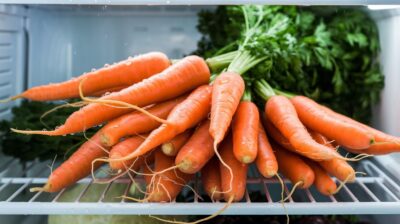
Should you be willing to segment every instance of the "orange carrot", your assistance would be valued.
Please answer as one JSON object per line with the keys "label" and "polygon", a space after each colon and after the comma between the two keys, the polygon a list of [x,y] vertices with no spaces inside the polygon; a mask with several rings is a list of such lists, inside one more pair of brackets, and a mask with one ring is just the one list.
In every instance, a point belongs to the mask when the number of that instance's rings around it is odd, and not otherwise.
{"label": "orange carrot", "polygon": [[[144,141],[147,136],[145,135],[137,135],[139,136],[134,136],[126,139],[113,146],[110,151],[109,156],[109,157],[114,158],[120,158],[125,156],[136,150]],[[137,160],[133,159],[125,161],[117,162],[110,162],[110,168],[116,170],[121,170],[123,171],[130,167],[134,162],[139,164],[133,166],[138,166],[140,167],[142,160],[140,156]]]}
{"label": "orange carrot", "polygon": [[118,86],[116,87],[111,88],[103,90],[102,90],[89,94],[91,96],[97,97],[101,97],[105,95],[109,94],[113,92],[116,92],[121,91],[121,90],[126,88],[130,86]]}
{"label": "orange carrot", "polygon": [[264,117],[264,119],[262,119],[264,125],[267,131],[269,137],[270,135],[274,141],[286,149],[287,149],[293,152],[297,152],[297,151],[290,143],[280,132],[268,119]]}
{"label": "orange carrot", "polygon": [[335,193],[337,188],[335,181],[326,173],[326,171],[321,168],[318,164],[313,161],[308,160],[307,163],[312,169],[314,171],[315,177],[314,184],[317,190],[324,195],[328,195],[327,196],[331,195]]}
{"label": "orange carrot", "polygon": [[[400,137],[393,136],[385,133],[373,128],[352,119],[344,115],[337,113],[326,107],[322,106],[321,106],[323,110],[324,110],[328,113],[336,118],[358,126],[365,129],[366,130],[371,134],[372,134],[375,141],[375,143],[374,143],[367,148],[363,149],[362,150],[363,153],[378,155],[386,154],[396,152],[400,152]],[[356,150],[358,150],[354,148],[350,148]]]}
{"label": "orange carrot", "polygon": [[164,154],[168,156],[176,156],[183,145],[187,142],[190,137],[192,133],[192,130],[188,130],[176,136],[171,140],[167,142],[162,144],[161,148]]}
{"label": "orange carrot", "polygon": [[[136,111],[124,115],[113,120],[106,124],[101,130],[101,140],[103,144],[107,146],[111,146],[117,144],[122,137],[139,134],[145,133],[155,129],[162,124],[157,121],[142,113]],[[187,94],[174,99],[155,105],[148,109],[148,112],[163,119],[167,118],[168,115],[173,108],[187,97]]]}
{"label": "orange carrot", "polygon": [[[330,175],[334,176],[340,180],[343,181],[348,181],[353,182],[355,179],[355,172],[354,170],[346,161],[338,159],[331,159],[333,160],[321,161],[319,163]],[[319,143],[327,146],[333,150],[337,150],[330,143],[326,138],[325,136],[321,135],[321,134],[311,130],[309,130],[309,132],[313,138],[315,140]]]}
{"label": "orange carrot", "polygon": [[279,168],[279,172],[280,172],[286,177],[294,184],[301,183],[299,186],[301,188],[307,188],[311,186],[314,181],[315,176],[313,171],[311,167],[298,155],[287,150],[276,144],[272,144],[278,163]]}
{"label": "orange carrot", "polygon": [[325,110],[321,109],[320,105],[314,101],[306,97],[302,96],[296,96],[290,99],[297,111],[297,112],[300,119],[305,125],[313,130],[318,132],[330,139],[337,141],[339,145],[355,149],[364,149],[370,146],[374,139],[372,135],[366,129],[348,122],[345,122],[342,120],[329,115]]}
{"label": "orange carrot", "polygon": [[232,127],[233,139],[233,151],[235,156],[238,161],[248,164],[253,162],[257,156],[258,146],[259,124],[259,113],[256,105],[249,101],[242,101],[239,105],[234,116]]}
{"label": "orange carrot", "polygon": [[[331,159],[333,160],[319,161],[319,163],[330,175],[334,176],[342,181],[348,180],[346,181],[355,181],[355,172],[353,168],[345,161],[340,159]],[[287,149],[293,152],[297,152],[296,151],[286,138],[282,134],[265,118],[264,123],[267,128],[268,132],[278,144]],[[324,145],[330,148],[334,151],[336,151],[335,149],[325,137],[318,133],[311,130],[308,130],[313,139],[320,144]]]}
{"label": "orange carrot", "polygon": [[116,158],[110,157],[110,161],[123,161],[135,158],[139,156],[143,155],[165,142],[169,141],[179,134],[190,128],[194,127],[196,125],[202,120],[206,118],[210,110],[211,95],[212,87],[207,85],[204,85],[199,87],[195,90],[183,101],[174,108],[170,113],[167,119],[168,123],[162,125],[158,128],[152,131],[143,143],[133,152],[125,156],[120,158]]}
{"label": "orange carrot", "polygon": [[220,168],[221,182],[222,192],[224,192],[224,197],[225,201],[229,201],[233,196],[233,201],[240,201],[243,197],[245,192],[247,175],[248,165],[242,163],[238,161],[235,157],[233,153],[233,148],[231,136],[228,136],[221,145],[220,152],[222,159],[232,170],[233,174],[234,174],[232,179],[229,171],[227,167],[220,163]]}
{"label": "orange carrot", "polygon": [[128,86],[141,81],[166,69],[170,64],[168,57],[164,54],[159,52],[152,52],[125,60],[113,65],[90,72],[65,82],[40,86],[31,88],[19,95],[12,98],[12,99],[23,98],[38,101],[59,100],[79,97],[79,85],[82,80],[85,80],[85,84],[83,87],[83,92],[88,95],[103,90],[121,86]]}
{"label": "orange carrot", "polygon": [[258,135],[258,152],[256,160],[256,165],[259,171],[264,177],[268,178],[276,175],[278,171],[278,164],[274,153],[264,129],[261,124],[259,124]]}
{"label": "orange carrot", "polygon": [[212,100],[211,115],[211,120],[210,127],[209,131],[214,140],[214,145],[219,144],[223,139],[230,125],[233,116],[240,102],[240,100],[244,92],[244,88],[245,86],[243,78],[238,74],[231,72],[224,72],[215,79],[213,86]]}
{"label": "orange carrot", "polygon": [[[153,182],[147,186],[148,201],[153,202],[169,202],[175,199],[185,184],[191,179],[192,179],[193,175],[183,173],[178,170],[169,170],[156,175]],[[159,172],[169,168],[174,165],[174,158],[164,155],[161,151],[157,150],[155,153],[155,172]]]}
{"label": "orange carrot", "polygon": [[267,102],[265,108],[265,112],[267,117],[271,122],[282,134],[290,143],[294,148],[299,153],[313,160],[321,161],[322,160],[329,160],[335,158],[343,159],[336,151],[332,151],[329,147],[319,144],[314,140],[312,138],[305,128],[301,122],[298,117],[295,109],[290,100],[284,96],[272,96]]}
{"label": "orange carrot", "polygon": [[213,145],[213,140],[209,133],[210,121],[207,120],[202,122],[198,128],[196,129],[194,133],[186,143],[181,149],[177,155],[175,161],[175,163],[182,172],[186,173],[193,174],[197,172],[211,159],[214,154]]}
{"label": "orange carrot", "polygon": [[[201,85],[209,82],[210,72],[205,61],[201,58],[197,56],[187,56],[158,74],[150,77],[123,90],[100,98],[99,100],[108,101],[120,101],[138,106],[144,106],[174,98]],[[26,131],[14,130],[15,132],[27,134],[62,135],[83,131],[93,126],[97,125],[131,111],[133,109],[112,107],[98,103],[94,103],[86,106],[75,112],[66,120],[65,124],[52,131]]]}
{"label": "orange carrot", "polygon": [[205,191],[208,195],[213,201],[218,201],[222,199],[222,195],[220,192],[222,191],[221,184],[221,176],[219,170],[216,170],[219,164],[217,159],[218,158],[214,157],[201,169],[201,178],[203,187]]}
{"label": "orange carrot", "polygon": [[[106,147],[104,151],[100,145],[100,137],[98,133],[97,133],[80,147],[76,152],[52,172],[43,188],[31,188],[31,191],[35,191],[56,192],[75,183],[79,180],[87,176],[91,173],[92,169],[92,160],[102,157],[107,156]],[[94,169],[97,169],[102,163],[96,163]]]}

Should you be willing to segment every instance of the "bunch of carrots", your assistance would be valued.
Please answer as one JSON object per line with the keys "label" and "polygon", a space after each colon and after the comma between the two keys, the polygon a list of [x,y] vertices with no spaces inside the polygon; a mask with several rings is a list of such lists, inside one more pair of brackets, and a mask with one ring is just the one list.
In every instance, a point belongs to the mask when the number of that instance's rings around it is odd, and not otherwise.
{"label": "bunch of carrots", "polygon": [[[143,175],[148,183],[146,200],[151,201],[172,201],[195,173],[200,172],[205,190],[213,200],[240,201],[245,193],[247,171],[249,164],[255,163],[261,175],[267,178],[277,176],[279,171],[299,188],[309,188],[313,183],[322,194],[329,195],[337,193],[337,186],[332,176],[343,182],[354,181],[356,173],[347,161],[356,160],[361,158],[345,158],[336,151],[337,146],[342,146],[351,152],[369,154],[383,154],[400,151],[400,138],[388,135],[335,112],[304,96],[297,96],[274,89],[264,80],[258,80],[254,82],[255,92],[266,101],[265,108],[260,109],[252,102],[251,91],[245,89],[245,81],[239,73],[228,70],[218,75],[214,81],[210,83],[210,71],[205,60],[197,56],[187,56],[172,65],[166,55],[158,52],[147,53],[62,83],[35,87],[26,91],[19,96],[33,100],[58,100],[77,97],[81,97],[85,105],[78,111],[73,113],[62,126],[50,131],[32,131],[12,130],[24,134],[65,135],[83,131],[95,125],[105,124],[95,135],[84,144],[66,161],[52,172],[45,187],[31,189],[49,192],[55,192],[71,185],[90,174],[104,163],[109,163],[110,168],[122,174],[130,174]],[[98,98],[84,96],[98,92],[112,92]],[[117,89],[122,86],[129,86],[121,90]]]}
{"label": "bunch of carrots", "polygon": [[[173,62],[164,54],[157,51],[140,55],[62,83],[35,87],[11,99],[24,98],[40,101],[82,98],[81,109],[71,114],[64,124],[54,130],[40,131],[11,129],[17,133],[56,136],[82,132],[91,127],[104,124],[101,129],[60,166],[53,171],[43,187],[30,189],[34,191],[56,192],[89,175],[106,162],[112,170],[118,171],[116,178],[125,175],[142,175],[147,183],[145,198],[137,201],[166,202],[172,201],[194,176],[200,171],[204,190],[212,200],[239,201],[243,198],[246,187],[247,169],[254,162],[260,174],[266,178],[278,177],[279,172],[299,188],[308,188],[313,184],[324,195],[334,195],[339,189],[333,177],[344,183],[354,181],[357,173],[348,162],[358,160],[368,156],[400,152],[400,138],[383,133],[336,112],[304,96],[298,96],[272,88],[266,80],[246,79],[246,71],[266,58],[254,55],[242,47],[232,53],[231,63],[222,65],[216,58],[206,60],[197,56],[188,56]],[[352,158],[344,157],[336,151],[339,146],[360,155]],[[258,108],[254,102],[254,92],[265,101],[265,108]],[[222,72],[211,77],[210,68],[223,66]],[[249,40],[254,32],[249,28]],[[93,97],[106,92],[110,93],[103,96]]]}

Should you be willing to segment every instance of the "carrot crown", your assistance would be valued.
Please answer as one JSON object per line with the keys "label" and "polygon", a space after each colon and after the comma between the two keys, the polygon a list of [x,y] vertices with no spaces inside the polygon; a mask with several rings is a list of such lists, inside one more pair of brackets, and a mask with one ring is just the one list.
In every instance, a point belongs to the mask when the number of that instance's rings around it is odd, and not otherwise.
{"label": "carrot crown", "polygon": [[266,80],[263,79],[255,81],[255,90],[256,94],[266,101],[270,98],[275,95],[280,95],[285,96],[289,98],[291,98],[295,96],[295,94],[291,93],[272,88]]}

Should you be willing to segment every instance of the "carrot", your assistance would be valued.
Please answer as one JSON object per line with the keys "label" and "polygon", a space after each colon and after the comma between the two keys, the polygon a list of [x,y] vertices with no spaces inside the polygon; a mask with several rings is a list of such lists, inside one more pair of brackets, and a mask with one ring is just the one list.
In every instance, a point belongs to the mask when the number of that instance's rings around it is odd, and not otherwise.
{"label": "carrot", "polygon": [[84,93],[89,95],[103,90],[121,86],[128,86],[141,81],[166,69],[170,64],[168,57],[164,54],[159,52],[152,52],[125,60],[113,65],[99,69],[99,70],[90,72],[65,82],[40,86],[31,88],[19,95],[12,97],[12,100],[19,98],[24,98],[37,101],[59,100],[79,97],[79,93],[78,88],[81,81],[85,79],[85,84],[83,90]]}
{"label": "carrot", "polygon": [[152,131],[146,139],[136,150],[129,154],[123,157],[119,158],[110,157],[110,161],[124,161],[143,155],[165,142],[169,141],[179,134],[190,128],[194,127],[196,125],[202,120],[206,118],[210,110],[211,95],[212,87],[207,85],[204,85],[199,87],[195,90],[183,101],[174,108],[170,113],[167,119],[168,123],[162,125],[158,128]]}
{"label": "carrot", "polygon": [[262,119],[264,125],[267,131],[269,137],[270,135],[274,141],[286,149],[287,149],[293,152],[297,152],[297,151],[290,143],[280,132],[268,119],[264,117],[264,119]]}
{"label": "carrot", "polygon": [[121,91],[121,90],[126,88],[130,86],[116,86],[118,87],[113,87],[108,89],[102,90],[89,94],[91,96],[97,97],[101,97],[105,95],[109,94],[113,92],[116,92]]}
{"label": "carrot", "polygon": [[315,176],[313,171],[311,167],[298,155],[287,150],[276,144],[271,144],[274,150],[278,163],[279,171],[286,177],[294,184],[300,183],[299,188],[307,188],[311,186],[314,181]]}
{"label": "carrot", "polygon": [[216,157],[213,157],[201,170],[201,178],[203,187],[205,191],[208,195],[213,201],[218,201],[222,199],[221,190],[222,192],[221,183],[221,176],[219,170],[215,170],[218,166],[218,161]]}
{"label": "carrot", "polygon": [[176,136],[171,140],[167,142],[162,144],[161,148],[164,154],[168,156],[176,156],[183,145],[187,142],[190,137],[192,133],[191,129],[186,131]]}
{"label": "carrot", "polygon": [[211,115],[211,120],[210,127],[209,131],[214,140],[214,147],[216,150],[216,145],[220,143],[223,139],[230,125],[233,116],[239,104],[241,98],[244,92],[244,88],[245,86],[243,78],[240,75],[233,72],[224,72],[215,79],[213,86],[212,100]]}
{"label": "carrot", "polygon": [[290,143],[294,148],[297,152],[313,160],[321,161],[322,160],[329,160],[335,158],[343,159],[336,151],[332,151],[329,147],[319,144],[314,140],[312,138],[298,117],[295,109],[290,100],[284,96],[272,96],[267,102],[265,108],[265,112],[267,117],[271,122],[282,134]]}
{"label": "carrot", "polygon": [[[145,133],[153,130],[158,127],[161,123],[157,121],[142,113],[136,111],[121,116],[113,120],[108,123],[102,128],[100,133],[101,137],[102,144],[107,146],[111,146],[117,144],[122,137],[139,134]],[[187,97],[186,95],[177,98],[154,105],[148,109],[148,112],[163,119],[167,118],[168,115],[173,108]]]}
{"label": "carrot", "polygon": [[181,149],[177,155],[175,159],[175,163],[182,172],[186,173],[193,174],[197,172],[211,159],[214,154],[213,145],[213,140],[209,133],[210,121],[207,120],[202,122],[198,128],[196,129],[194,133],[186,143]]}
{"label": "carrot", "polygon": [[[87,176],[91,173],[92,169],[92,162],[93,160],[107,155],[106,148],[103,150],[100,145],[100,137],[97,132],[92,138],[86,142],[70,157],[57,168],[52,172],[48,179],[46,184],[42,187],[36,188],[30,188],[31,192],[38,191],[52,192],[56,192],[75,183],[79,180]],[[94,169],[97,169],[102,163],[96,163]]]}
{"label": "carrot", "polygon": [[335,181],[326,173],[326,171],[321,168],[318,164],[313,161],[308,160],[307,163],[312,169],[314,171],[315,177],[314,184],[317,190],[324,195],[328,196],[333,194],[336,192],[337,188]]}
{"label": "carrot", "polygon": [[[338,113],[326,107],[322,106],[320,107],[328,113],[336,118],[358,126],[366,130],[374,136],[375,143],[364,149],[361,149],[363,153],[378,155],[386,154],[396,152],[400,152],[400,137],[393,136],[385,133],[373,128],[361,123],[346,116]],[[350,149],[358,150],[354,148]]]}
{"label": "carrot", "polygon": [[257,156],[258,147],[259,125],[259,113],[256,105],[250,101],[242,101],[239,105],[234,116],[232,127],[233,139],[233,151],[236,158],[240,162],[248,164],[253,162]]}
{"label": "carrot", "polygon": [[[138,136],[134,136],[126,139],[115,145],[111,148],[109,155],[109,157],[114,158],[120,158],[125,156],[136,150],[144,141],[146,137],[146,135],[143,136],[139,135]],[[124,171],[128,168],[135,162],[134,167],[137,167],[141,165],[142,161],[142,157],[140,157],[136,160],[137,159],[132,159],[127,161],[117,162],[110,162],[110,168],[116,170],[120,170]],[[135,164],[138,163],[138,165]]]}
{"label": "carrot", "polygon": [[240,162],[236,159],[233,153],[233,148],[231,136],[228,136],[221,145],[220,152],[222,160],[231,168],[234,175],[232,178],[230,172],[226,166],[220,163],[219,169],[220,167],[221,182],[222,192],[224,192],[224,197],[225,201],[229,201],[232,197],[234,201],[240,201],[243,197],[245,192],[246,186],[246,181],[247,175],[248,165]]}
{"label": "carrot", "polygon": [[[340,159],[331,159],[333,160],[319,161],[319,163],[330,175],[334,176],[342,181],[348,180],[346,181],[354,181],[355,177],[355,172],[353,168],[345,161]],[[289,150],[293,152],[297,152],[296,151],[286,138],[271,124],[272,123],[265,118],[264,123],[267,128],[269,134],[272,136],[276,143]],[[308,130],[313,139],[320,144],[324,145],[330,148],[334,151],[336,151],[335,148],[331,144],[325,137],[318,133],[311,130]]]}
{"label": "carrot", "polygon": [[321,109],[320,105],[314,101],[306,97],[302,96],[296,96],[291,98],[291,101],[296,109],[297,112],[300,119],[305,125],[313,130],[318,132],[330,139],[337,141],[339,145],[355,149],[364,149],[369,147],[374,140],[373,135],[366,129],[361,127],[334,117],[329,115],[325,110]]}
{"label": "carrot", "polygon": [[264,177],[268,178],[276,175],[278,171],[278,164],[274,153],[264,129],[260,123],[259,122],[258,137],[258,152],[256,160],[256,165],[259,171]]}
{"label": "carrot", "polygon": [[[205,61],[201,58],[197,56],[187,56],[158,74],[150,77],[123,90],[100,98],[97,102],[103,101],[119,101],[138,106],[144,106],[174,98],[201,85],[209,82],[210,72]],[[75,112],[66,120],[65,124],[52,131],[22,131],[13,129],[13,131],[20,133],[29,134],[56,135],[63,135],[83,131],[93,126],[97,125],[133,110],[129,108],[122,108],[112,107],[98,103],[94,103],[86,106]]]}
{"label": "carrot", "polygon": [[[319,163],[324,169],[326,171],[331,175],[336,177],[337,178],[342,181],[349,181],[351,182],[355,180],[355,172],[354,170],[346,161],[338,159],[331,159],[333,160],[321,161]],[[327,146],[333,150],[335,150],[335,149],[326,138],[326,137],[321,134],[311,130],[309,130],[310,133],[314,140],[315,140],[319,143]]]}
{"label": "carrot", "polygon": [[[179,193],[183,187],[193,176],[193,175],[183,173],[178,170],[169,170],[167,171],[156,175],[155,181],[151,183],[147,187],[148,201],[153,202],[169,202],[176,198]],[[169,168],[174,165],[174,158],[164,155],[161,151],[157,150],[155,153],[155,172],[159,172]],[[152,185],[157,184],[154,186]]]}

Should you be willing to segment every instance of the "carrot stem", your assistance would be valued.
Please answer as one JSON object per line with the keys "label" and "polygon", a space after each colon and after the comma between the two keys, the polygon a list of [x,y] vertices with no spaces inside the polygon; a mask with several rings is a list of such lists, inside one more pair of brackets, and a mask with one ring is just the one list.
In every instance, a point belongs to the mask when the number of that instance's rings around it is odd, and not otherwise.
{"label": "carrot stem", "polygon": [[268,82],[263,79],[255,82],[255,91],[260,97],[266,101],[273,96],[275,96],[276,95],[274,90],[268,83]]}
{"label": "carrot stem", "polygon": [[232,61],[236,56],[238,53],[238,51],[235,51],[231,52],[220,55],[210,58],[207,59],[206,62],[208,66],[211,70],[213,72],[219,71],[223,68],[227,67]]}
{"label": "carrot stem", "polygon": [[242,97],[242,101],[247,101],[251,102],[252,100],[252,95],[250,90],[249,89],[245,89],[244,93]]}

